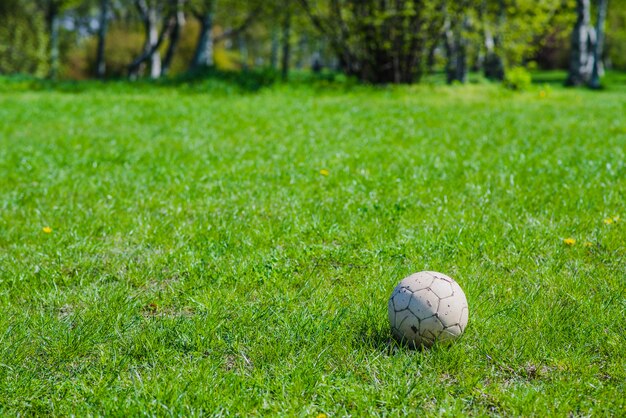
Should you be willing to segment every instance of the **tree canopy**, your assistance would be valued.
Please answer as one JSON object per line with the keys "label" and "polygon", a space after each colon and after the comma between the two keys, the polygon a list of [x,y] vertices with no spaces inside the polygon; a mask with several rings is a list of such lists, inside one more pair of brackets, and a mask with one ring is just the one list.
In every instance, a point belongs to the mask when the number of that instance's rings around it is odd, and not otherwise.
{"label": "tree canopy", "polygon": [[[286,78],[291,68],[309,68],[318,71],[325,67],[371,83],[417,83],[424,73],[445,72],[448,82],[466,82],[468,71],[477,71],[492,79],[502,79],[507,69],[522,66],[570,69],[585,59],[579,49],[584,47],[589,59],[599,62],[596,73],[601,74],[605,67],[626,69],[624,49],[626,42],[626,1],[620,0],[533,0],[267,0],[4,0],[0,5],[0,74],[26,73],[38,76],[89,77],[160,77],[168,74],[211,67],[229,69],[274,68]],[[581,43],[575,40],[583,36],[581,30],[593,38]],[[582,9],[587,20],[579,23]],[[597,32],[602,42],[594,43]]]}

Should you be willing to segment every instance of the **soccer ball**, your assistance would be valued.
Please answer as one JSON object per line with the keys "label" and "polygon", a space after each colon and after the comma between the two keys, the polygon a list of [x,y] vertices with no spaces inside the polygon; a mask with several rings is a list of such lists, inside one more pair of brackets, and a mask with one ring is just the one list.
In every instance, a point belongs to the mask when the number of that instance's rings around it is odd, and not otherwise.
{"label": "soccer ball", "polygon": [[395,288],[388,302],[388,316],[394,338],[412,348],[432,346],[436,342],[452,341],[459,337],[465,330],[468,320],[468,305],[464,292],[456,281],[446,275],[437,272],[423,271],[404,278]]}

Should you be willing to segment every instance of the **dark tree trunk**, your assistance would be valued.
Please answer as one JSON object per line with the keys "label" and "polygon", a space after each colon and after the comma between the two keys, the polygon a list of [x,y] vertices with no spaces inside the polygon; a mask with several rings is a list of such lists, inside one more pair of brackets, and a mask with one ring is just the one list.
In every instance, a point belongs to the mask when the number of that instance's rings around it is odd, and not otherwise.
{"label": "dark tree trunk", "polygon": [[566,81],[566,85],[571,86],[577,86],[585,84],[589,82],[593,68],[594,62],[593,52],[596,41],[595,31],[590,22],[590,0],[577,0],[577,20],[572,33],[571,40],[571,51],[569,71],[568,77]]}
{"label": "dark tree trunk", "polygon": [[60,27],[59,16],[59,9],[57,3],[54,1],[50,1],[46,18],[50,37],[49,44],[50,49],[49,52],[49,79],[56,79],[58,75],[60,55],[59,48],[59,31]]}
{"label": "dark tree trunk", "polygon": [[213,67],[214,63],[213,49],[214,43],[212,31],[213,29],[213,11],[206,11],[202,16],[197,16],[200,22],[200,31],[191,65],[191,69],[196,69],[206,67]]}
{"label": "dark tree trunk", "polygon": [[448,85],[454,82],[466,83],[467,79],[467,54],[466,41],[463,37],[461,23],[457,21],[452,23],[448,19],[445,26],[445,46],[447,58],[446,72]]}
{"label": "dark tree trunk", "polygon": [[243,34],[239,33],[236,38],[239,51],[241,68],[243,71],[247,71],[249,68],[249,53],[246,36]]}
{"label": "dark tree trunk", "polygon": [[504,64],[501,57],[495,52],[496,46],[496,38],[494,37],[489,29],[485,29],[484,33],[485,39],[485,47],[486,53],[482,63],[484,74],[487,79],[502,81],[504,78]]}
{"label": "dark tree trunk", "polygon": [[[503,0],[499,0],[499,4],[498,21],[496,25],[496,34],[493,33],[487,22],[484,22],[484,44],[486,53],[483,62],[483,70],[486,78],[493,80],[503,81],[505,73],[504,63],[501,56],[496,52],[499,48],[502,42],[501,35],[505,21],[505,5]],[[484,7],[487,7],[483,1]]]}
{"label": "dark tree trunk", "polygon": [[270,61],[270,65],[272,69],[278,69],[279,49],[280,47],[279,34],[277,30],[273,28],[272,33],[271,40]]}
{"label": "dark tree trunk", "polygon": [[322,55],[320,51],[315,51],[311,56],[311,69],[314,73],[319,74],[322,70],[323,68]]}
{"label": "dark tree trunk", "polygon": [[287,10],[284,17],[282,32],[282,46],[281,69],[281,76],[283,81],[287,81],[289,76],[289,68],[291,57],[290,39],[291,31],[291,14],[290,10]]}
{"label": "dark tree trunk", "polygon": [[100,79],[104,79],[106,74],[105,47],[106,38],[108,29],[108,0],[100,0],[100,14],[99,19],[98,40],[96,62],[96,77]]}
{"label": "dark tree trunk", "polygon": [[434,42],[430,47],[427,54],[426,61],[426,69],[428,73],[433,73],[435,65],[436,59],[436,54],[438,46],[437,42]]}
{"label": "dark tree trunk", "polygon": [[183,8],[183,0],[176,0],[176,4],[175,17],[173,27],[170,33],[168,46],[162,65],[161,72],[161,76],[167,76],[180,41],[182,29],[185,24],[185,20]]}
{"label": "dark tree trunk", "polygon": [[296,56],[294,65],[296,69],[300,70],[300,69],[304,68],[306,60],[308,56],[309,44],[309,40],[306,34],[302,34],[299,38],[297,45],[297,50],[295,56]]}
{"label": "dark tree trunk", "polygon": [[600,89],[601,87],[600,78],[603,73],[602,57],[604,42],[604,28],[607,12],[608,4],[608,0],[599,0],[597,15],[597,19],[595,31],[596,31],[596,42],[593,51],[593,65],[591,77],[588,85],[593,89]]}
{"label": "dark tree trunk", "polygon": [[458,31],[456,35],[456,40],[457,44],[456,48],[457,52],[456,67],[456,80],[462,83],[466,83],[467,81],[468,70],[467,59],[467,40],[464,35],[463,31],[468,25],[468,18],[464,16],[462,26],[458,28]]}

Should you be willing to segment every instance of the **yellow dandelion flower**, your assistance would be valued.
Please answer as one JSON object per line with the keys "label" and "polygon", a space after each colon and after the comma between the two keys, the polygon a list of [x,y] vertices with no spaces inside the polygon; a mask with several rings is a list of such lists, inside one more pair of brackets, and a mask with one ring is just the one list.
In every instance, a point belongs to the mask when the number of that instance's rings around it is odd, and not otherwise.
{"label": "yellow dandelion flower", "polygon": [[613,218],[605,218],[603,222],[607,225],[613,224],[614,222]]}
{"label": "yellow dandelion flower", "polygon": [[319,413],[316,417],[317,418],[327,418],[327,415],[323,413]]}
{"label": "yellow dandelion flower", "polygon": [[42,228],[42,231],[47,234],[50,234],[52,232],[52,228],[48,226],[46,226]]}
{"label": "yellow dandelion flower", "polygon": [[329,175],[329,171],[326,169],[321,169],[320,172],[320,174],[324,176],[328,176]]}
{"label": "yellow dandelion flower", "polygon": [[572,246],[576,243],[576,239],[572,238],[567,238],[563,240],[564,244],[569,245],[567,246]]}
{"label": "yellow dandelion flower", "polygon": [[539,97],[541,98],[545,98],[546,96],[546,92],[543,90],[542,89],[539,93]]}
{"label": "yellow dandelion flower", "polygon": [[592,247],[593,245],[593,243],[592,242],[588,242],[588,241],[584,243],[584,246],[587,247]]}

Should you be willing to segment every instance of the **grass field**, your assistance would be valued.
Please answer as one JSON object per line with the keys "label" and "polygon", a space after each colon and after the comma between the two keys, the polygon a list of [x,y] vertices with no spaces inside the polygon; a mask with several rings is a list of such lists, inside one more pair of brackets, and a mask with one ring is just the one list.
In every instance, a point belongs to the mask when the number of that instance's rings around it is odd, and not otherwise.
{"label": "grass field", "polygon": [[[276,87],[246,94],[202,93],[172,87],[91,89],[74,92],[5,90],[0,96],[0,411],[4,415],[288,415],[298,416],[443,415],[625,415],[626,406],[626,84],[600,92],[536,86],[524,93],[511,93],[496,85],[401,87],[396,89]],[[420,269],[449,273],[465,290],[471,308],[466,334],[452,346],[412,352],[391,342],[386,313],[388,295],[401,278]]]}

